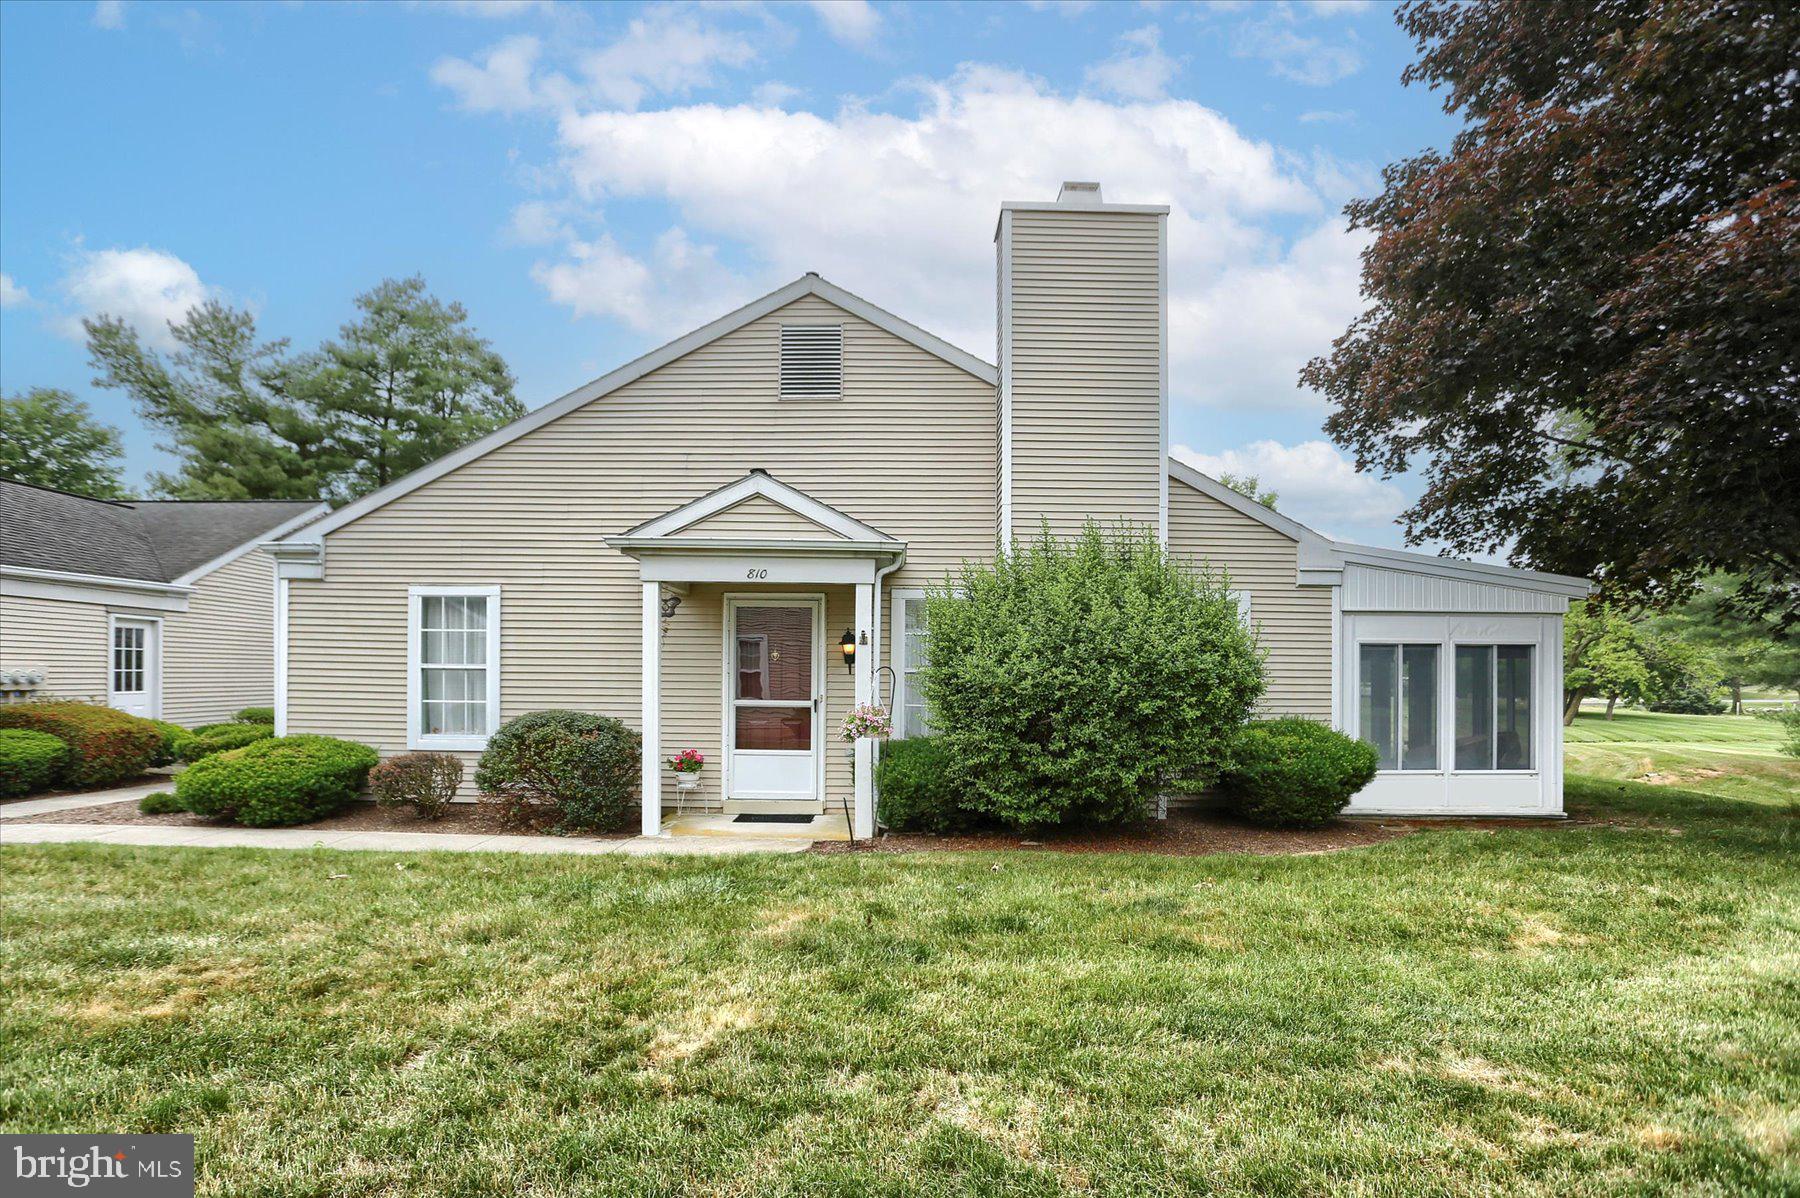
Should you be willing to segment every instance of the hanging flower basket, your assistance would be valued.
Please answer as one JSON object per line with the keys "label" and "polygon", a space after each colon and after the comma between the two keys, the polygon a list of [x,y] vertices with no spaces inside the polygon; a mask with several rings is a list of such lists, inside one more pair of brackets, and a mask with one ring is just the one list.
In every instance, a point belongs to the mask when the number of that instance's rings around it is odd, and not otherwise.
{"label": "hanging flower basket", "polygon": [[865,704],[854,707],[847,713],[840,734],[840,739],[849,742],[865,738],[884,739],[890,736],[892,731],[891,722],[887,711],[878,704]]}

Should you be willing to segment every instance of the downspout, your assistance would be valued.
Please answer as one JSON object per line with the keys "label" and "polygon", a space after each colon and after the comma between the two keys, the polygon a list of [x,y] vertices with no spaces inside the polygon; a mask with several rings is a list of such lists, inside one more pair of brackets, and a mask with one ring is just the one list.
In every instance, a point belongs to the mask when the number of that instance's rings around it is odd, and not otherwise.
{"label": "downspout", "polygon": [[[880,673],[882,668],[883,618],[886,607],[884,600],[883,583],[884,579],[904,566],[906,559],[906,550],[903,545],[898,556],[890,565],[877,570],[874,577],[873,648],[874,653],[872,674],[876,691],[875,698],[879,704]],[[871,791],[875,805],[875,827],[879,829],[879,794],[875,779],[871,777]],[[871,770],[875,769],[879,762],[881,742],[877,740],[871,760]],[[890,697],[897,693],[890,687]],[[892,719],[891,702],[888,716]]]}

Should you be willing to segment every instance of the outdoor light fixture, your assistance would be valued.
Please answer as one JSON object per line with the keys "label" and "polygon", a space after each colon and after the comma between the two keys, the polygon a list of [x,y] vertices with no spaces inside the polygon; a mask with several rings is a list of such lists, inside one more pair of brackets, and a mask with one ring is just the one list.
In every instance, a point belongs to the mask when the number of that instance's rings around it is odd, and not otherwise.
{"label": "outdoor light fixture", "polygon": [[839,646],[848,672],[854,674],[854,665],[857,648],[855,635],[851,629],[846,628],[840,641]]}

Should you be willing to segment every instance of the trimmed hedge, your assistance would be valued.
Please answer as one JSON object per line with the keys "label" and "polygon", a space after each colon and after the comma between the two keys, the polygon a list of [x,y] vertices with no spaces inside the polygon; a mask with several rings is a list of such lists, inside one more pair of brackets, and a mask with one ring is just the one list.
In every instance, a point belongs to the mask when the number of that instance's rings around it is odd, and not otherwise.
{"label": "trimmed hedge", "polygon": [[504,816],[515,823],[530,823],[538,813],[554,813],[562,830],[614,831],[624,826],[640,782],[641,734],[615,719],[583,712],[551,710],[526,714],[505,723],[490,740],[478,766],[474,781],[487,799],[500,805]]}
{"label": "trimmed hedge", "polygon": [[355,797],[379,757],[373,749],[358,743],[323,736],[305,735],[259,740],[244,747],[217,753],[202,759],[176,778],[176,794],[183,808],[204,816],[231,819],[247,826],[260,827],[299,824],[331,814]]}
{"label": "trimmed hedge", "polygon": [[204,726],[179,738],[175,745],[176,756],[184,762],[193,763],[220,752],[243,747],[254,742],[273,737],[273,727],[266,725],[243,723],[226,723]]}
{"label": "trimmed hedge", "polygon": [[46,701],[0,705],[0,728],[19,728],[47,733],[64,741],[69,747],[69,758],[53,781],[69,789],[102,787],[142,775],[156,757],[165,737],[155,723],[104,706],[70,701]]}
{"label": "trimmed hedge", "polygon": [[369,786],[378,804],[384,807],[411,805],[420,818],[431,820],[440,819],[454,798],[463,778],[465,766],[456,754],[442,752],[412,752],[385,759],[369,775]]}
{"label": "trimmed hedge", "polygon": [[0,798],[14,797],[45,789],[64,767],[70,754],[69,746],[61,739],[48,733],[24,729],[0,730]]}
{"label": "trimmed hedge", "polygon": [[266,725],[273,727],[275,720],[273,707],[252,706],[241,709],[234,715],[234,720],[240,723],[246,723]]}
{"label": "trimmed hedge", "polygon": [[1295,716],[1251,723],[1241,731],[1233,746],[1232,759],[1220,778],[1220,788],[1232,809],[1249,822],[1281,827],[1317,827],[1334,817],[1376,774],[1379,759],[1374,747],[1312,720]]}
{"label": "trimmed hedge", "polygon": [[883,825],[897,831],[944,833],[966,831],[978,822],[977,816],[960,804],[961,790],[951,781],[949,750],[940,738],[928,736],[889,741],[882,746],[876,773],[879,796],[879,816]]}
{"label": "trimmed hedge", "polygon": [[162,736],[162,742],[151,762],[152,767],[165,766],[179,760],[178,746],[181,739],[189,734],[187,729],[171,722],[153,719],[149,722],[157,727]]}
{"label": "trimmed hedge", "polygon": [[179,813],[186,810],[174,793],[165,791],[159,791],[147,795],[138,802],[140,813],[155,815]]}

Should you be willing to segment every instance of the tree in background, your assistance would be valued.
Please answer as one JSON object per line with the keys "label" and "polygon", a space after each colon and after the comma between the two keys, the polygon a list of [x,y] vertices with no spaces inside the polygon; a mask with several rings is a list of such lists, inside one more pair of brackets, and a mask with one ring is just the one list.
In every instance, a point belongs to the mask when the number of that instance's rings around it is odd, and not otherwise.
{"label": "tree in background", "polygon": [[427,293],[424,279],[387,280],[355,299],[361,318],[342,327],[340,337],[295,364],[290,373],[295,397],[311,405],[326,429],[327,439],[342,464],[332,481],[335,499],[351,498],[375,490],[524,414],[524,406],[514,397],[514,380],[504,360],[467,326],[467,314],[460,304],[446,304]]}
{"label": "tree in background", "polygon": [[1614,706],[1621,697],[1632,703],[1643,700],[1653,683],[1634,624],[1625,615],[1601,601],[1590,601],[1572,604],[1564,623],[1564,724],[1572,723],[1585,696],[1600,695],[1608,698],[1607,718],[1612,718]]}
{"label": "tree in background", "polygon": [[178,458],[175,474],[151,473],[148,482],[156,492],[179,500],[316,499],[325,494],[329,477],[339,465],[327,441],[322,421],[288,392],[287,341],[259,342],[252,314],[208,300],[168,327],[178,346],[168,362],[143,344],[135,330],[123,320],[105,315],[84,321],[95,385],[127,392],[145,422],[167,435],[163,448]]}
{"label": "tree in background", "polygon": [[36,387],[23,393],[0,398],[0,476],[17,481],[101,499],[125,498],[120,471],[123,453],[119,431],[94,419],[88,406],[63,389]]}
{"label": "tree in background", "polygon": [[1778,637],[1778,622],[1771,616],[1754,617],[1743,614],[1732,601],[1740,588],[1740,580],[1727,574],[1704,579],[1693,596],[1677,608],[1651,618],[1648,626],[1659,635],[1677,638],[1707,653],[1716,665],[1722,683],[1731,691],[1731,711],[1741,713],[1745,686],[1762,685],[1800,691],[1800,639]]}
{"label": "tree in background", "polygon": [[1363,259],[1363,288],[1374,304],[1301,377],[1335,404],[1326,429],[1365,468],[1396,474],[1422,458],[1428,487],[1406,515],[1408,535],[1476,553],[1510,545],[1517,563],[1601,579],[1609,596],[1676,602],[1713,570],[1735,571],[1739,611],[1800,621],[1800,415],[1793,367],[1800,317],[1800,138],[1794,137],[1800,6],[1749,0],[1620,0],[1591,4],[1414,0],[1398,16],[1422,52],[1402,80],[1447,88],[1446,109],[1466,119],[1448,154],[1429,151],[1386,168],[1383,194],[1348,206],[1352,225],[1377,235]]}
{"label": "tree in background", "polygon": [[1705,648],[1673,635],[1662,635],[1640,628],[1639,635],[1640,651],[1651,681],[1645,695],[1645,705],[1652,711],[1674,711],[1695,714],[1715,714],[1724,710],[1724,704],[1715,698],[1722,678],[1721,668]]}
{"label": "tree in background", "polygon": [[1259,476],[1252,474],[1241,475],[1230,473],[1221,473],[1218,477],[1218,481],[1228,488],[1271,510],[1275,510],[1279,494],[1271,490],[1266,491],[1261,489]]}
{"label": "tree in background", "polygon": [[429,296],[421,278],[385,281],[355,300],[362,316],[315,352],[291,357],[287,340],[259,341],[253,316],[211,300],[168,327],[178,346],[167,362],[120,319],[103,316],[85,322],[96,385],[126,391],[143,418],[168,437],[164,447],[179,459],[176,473],[149,476],[156,492],[181,499],[354,499],[522,415],[508,367],[468,326],[464,309]]}

